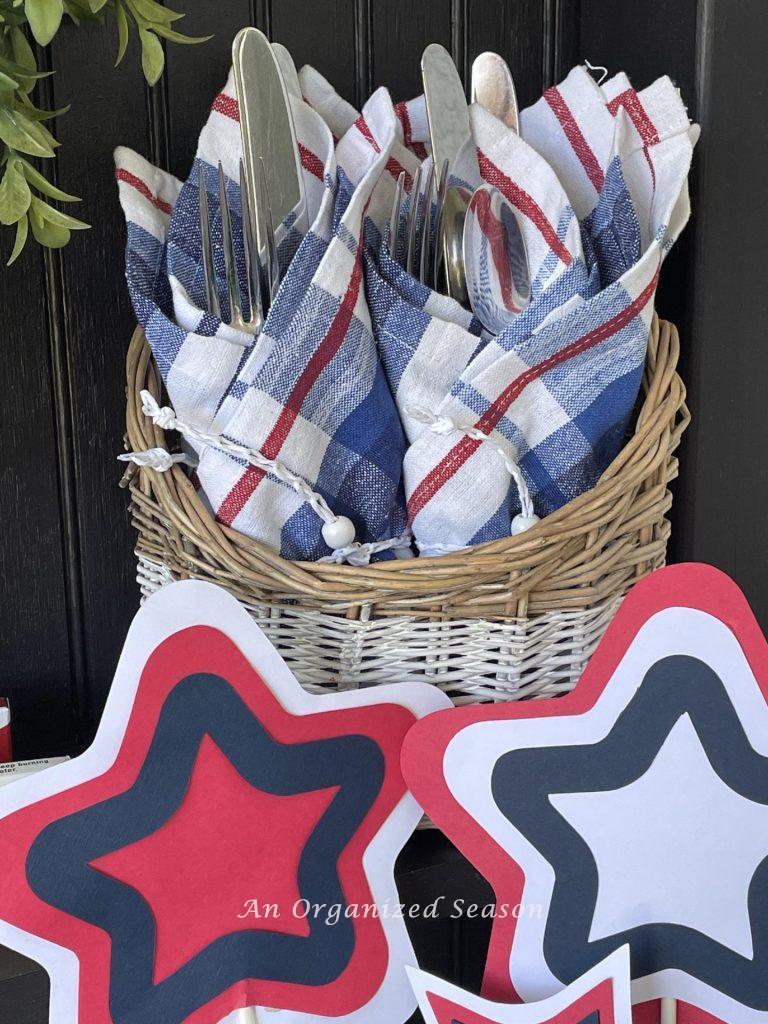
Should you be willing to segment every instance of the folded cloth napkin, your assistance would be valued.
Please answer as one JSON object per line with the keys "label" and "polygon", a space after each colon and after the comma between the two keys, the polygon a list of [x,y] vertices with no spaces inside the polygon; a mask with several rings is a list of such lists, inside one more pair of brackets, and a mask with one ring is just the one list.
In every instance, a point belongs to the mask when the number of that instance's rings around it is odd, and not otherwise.
{"label": "folded cloth napkin", "polygon": [[[240,234],[238,171],[240,148],[237,105],[230,76],[201,135],[197,158],[187,183],[182,184],[125,148],[115,152],[120,195],[128,225],[127,276],[134,307],[154,353],[175,412],[146,407],[156,420],[183,432],[199,456],[198,477],[204,494],[219,520],[295,559],[331,558],[358,561],[409,548],[402,478],[404,437],[395,405],[378,357],[362,285],[362,231],[364,212],[391,156],[399,125],[385,93],[374,94],[365,108],[363,126],[349,125],[334,151],[332,135],[322,118],[300,99],[292,101],[312,224],[301,242],[289,222],[279,229],[281,259],[286,274],[260,337],[255,340],[225,326],[203,308],[203,279],[197,193],[198,161],[203,163],[214,237],[221,231],[215,165],[220,159],[228,179],[235,238]],[[344,515],[354,522],[357,540],[334,551],[324,539],[323,527]],[[225,295],[223,260],[216,254],[220,294]]]}
{"label": "folded cloth napkin", "polygon": [[457,177],[473,188],[482,179],[498,187],[519,212],[531,263],[533,298],[528,310],[496,338],[486,339],[456,310],[437,312],[434,295],[394,268],[385,245],[368,255],[366,281],[380,351],[410,442],[404,462],[409,519],[421,552],[436,553],[506,536],[517,513],[530,513],[529,497],[538,516],[546,515],[594,485],[620,449],[640,385],[660,263],[688,217],[687,176],[696,135],[675,87],[665,78],[638,94],[621,75],[600,89],[586,70],[579,67],[521,116],[522,139],[477,106],[470,109],[476,152],[467,152],[457,164]]}

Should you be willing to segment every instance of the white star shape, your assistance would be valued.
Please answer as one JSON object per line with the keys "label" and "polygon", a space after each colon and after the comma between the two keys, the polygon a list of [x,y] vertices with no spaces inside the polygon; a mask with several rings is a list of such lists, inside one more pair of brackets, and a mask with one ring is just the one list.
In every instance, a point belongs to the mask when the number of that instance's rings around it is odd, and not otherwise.
{"label": "white star shape", "polygon": [[[589,937],[591,942],[638,926],[657,923],[672,923],[690,927],[750,959],[753,951],[747,889],[756,869],[768,853],[768,806],[747,799],[730,789],[714,771],[688,714],[678,720],[647,771],[628,786],[602,792],[551,794],[550,801],[585,841],[595,858],[598,871],[598,895]],[[637,893],[636,901],[627,900],[627,893]],[[727,828],[711,827],[718,822],[727,823]]]}

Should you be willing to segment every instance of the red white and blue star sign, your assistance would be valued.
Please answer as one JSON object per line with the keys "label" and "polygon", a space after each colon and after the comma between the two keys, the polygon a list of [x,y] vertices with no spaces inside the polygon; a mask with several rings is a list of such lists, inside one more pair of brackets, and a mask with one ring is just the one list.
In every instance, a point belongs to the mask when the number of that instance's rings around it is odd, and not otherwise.
{"label": "red white and blue star sign", "polygon": [[457,986],[415,968],[407,969],[425,1024],[631,1024],[629,957],[628,946],[623,946],[569,985],[552,996],[534,1003],[497,1003],[465,991]]}
{"label": "red white and blue star sign", "polygon": [[398,908],[393,872],[395,857],[419,820],[421,811],[406,790],[399,766],[403,738],[418,718],[450,702],[431,685],[404,683],[319,696],[304,692],[259,628],[231,596],[207,583],[183,582],[163,589],[146,603],[131,627],[96,740],[82,757],[1,790],[0,802],[0,941],[41,962],[51,975],[51,1024],[214,1024],[235,1009],[252,1004],[276,1008],[275,1024],[332,1019],[350,1024],[405,1021],[416,1006],[403,966],[416,962]]}
{"label": "red white and blue star sign", "polygon": [[678,999],[678,1024],[722,1021],[755,1024],[768,1023],[768,645],[743,595],[729,578],[707,565],[681,565],[663,569],[637,584],[627,597],[573,693],[565,698],[456,709],[416,724],[402,751],[405,776],[414,794],[436,823],[491,881],[498,899],[485,975],[484,995],[497,1000],[538,1000],[557,992],[622,944],[630,946],[636,1023],[659,1021],[659,997]]}

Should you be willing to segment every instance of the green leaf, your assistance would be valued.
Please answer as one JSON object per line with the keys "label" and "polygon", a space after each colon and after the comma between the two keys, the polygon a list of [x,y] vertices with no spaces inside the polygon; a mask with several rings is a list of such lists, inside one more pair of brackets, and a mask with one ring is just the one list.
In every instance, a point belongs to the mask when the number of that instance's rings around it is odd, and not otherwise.
{"label": "green leaf", "polygon": [[89,0],[89,8],[92,14],[97,14],[104,7],[108,0]]}
{"label": "green leaf", "polygon": [[156,84],[163,72],[165,57],[162,45],[156,35],[144,29],[140,29],[139,33],[142,47],[142,66],[146,80],[151,85]]}
{"label": "green leaf", "polygon": [[81,230],[88,229],[90,225],[76,218],[62,212],[58,210],[39,198],[32,196],[31,201],[31,208],[33,216],[33,229],[35,217],[39,217],[48,224],[59,227],[66,228],[70,230]]}
{"label": "green leaf", "polygon": [[26,160],[22,158],[20,160],[26,180],[40,192],[54,199],[64,202],[80,202],[80,198],[67,193],[60,189],[52,183],[31,164]]}
{"label": "green leaf", "polygon": [[15,92],[20,87],[19,82],[15,80],[1,70],[0,71],[0,90]]}
{"label": "green leaf", "polygon": [[11,32],[11,39],[13,55],[16,63],[25,69],[28,73],[35,74],[37,71],[37,64],[34,52],[24,32],[18,28],[13,28]]}
{"label": "green leaf", "polygon": [[196,37],[188,36],[178,32],[164,25],[158,24],[153,26],[153,31],[164,38],[175,43],[191,45],[205,42],[211,39],[211,35]]}
{"label": "green leaf", "polygon": [[0,106],[0,138],[10,148],[33,156],[46,157],[53,157],[54,153],[50,135],[42,125],[31,120],[19,111]]}
{"label": "green leaf", "polygon": [[0,56],[0,69],[5,71],[20,78],[26,78],[38,80],[50,76],[53,72],[43,72],[31,71],[20,64],[7,58]]}
{"label": "green leaf", "polygon": [[8,225],[18,222],[27,212],[30,206],[32,197],[29,187],[21,167],[20,161],[16,159],[10,159],[7,165],[0,186],[0,223]]}
{"label": "green leaf", "polygon": [[116,0],[115,7],[115,14],[118,33],[118,44],[117,57],[115,62],[115,66],[119,65],[125,54],[129,38],[129,26],[128,19],[123,6],[120,0]]}
{"label": "green leaf", "polygon": [[33,236],[41,244],[50,248],[60,248],[66,245],[70,238],[70,233],[69,229],[56,225],[50,223],[43,218],[33,209],[30,214],[30,218]]}
{"label": "green leaf", "polygon": [[54,110],[45,110],[36,107],[26,95],[21,94],[17,97],[23,109],[24,115],[31,120],[38,122],[44,122],[56,118],[65,114],[69,111],[70,105]]}
{"label": "green leaf", "polygon": [[138,15],[144,18],[151,23],[164,23],[169,24],[185,16],[184,15],[173,11],[152,0],[131,0],[131,6]]}
{"label": "green leaf", "polygon": [[84,13],[81,8],[70,0],[64,0],[64,8],[66,13],[76,26],[79,26]]}
{"label": "green leaf", "polygon": [[59,27],[63,13],[63,0],[24,0],[24,7],[33,36],[40,45],[47,45],[55,35]]}
{"label": "green leaf", "polygon": [[14,245],[7,264],[9,266],[16,260],[22,251],[26,242],[28,234],[29,220],[25,214],[18,222],[16,230]]}

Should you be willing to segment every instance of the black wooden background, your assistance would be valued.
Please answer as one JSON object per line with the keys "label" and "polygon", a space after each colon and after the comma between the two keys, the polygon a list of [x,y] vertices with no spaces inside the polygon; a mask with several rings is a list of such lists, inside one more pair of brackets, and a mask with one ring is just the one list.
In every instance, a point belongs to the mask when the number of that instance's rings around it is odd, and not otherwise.
{"label": "black wooden background", "polygon": [[[4,327],[0,405],[0,694],[12,697],[19,757],[72,752],[87,742],[95,730],[125,631],[138,602],[125,492],[118,489],[124,413],[124,356],[134,321],[123,279],[124,232],[112,171],[112,149],[125,143],[182,177],[187,174],[207,108],[226,77],[231,37],[245,23],[257,24],[291,49],[298,65],[311,61],[347,98],[358,103],[378,84],[388,84],[396,101],[419,90],[419,56],[426,43],[437,40],[449,48],[465,74],[479,51],[497,49],[510,63],[524,105],[583,58],[628,72],[638,86],[665,72],[674,76],[703,131],[692,184],[695,219],[665,267],[659,312],[679,323],[694,421],[682,453],[682,477],[676,489],[672,558],[709,560],[735,575],[768,627],[766,401],[768,382],[766,211],[768,3],[764,0],[270,0],[176,0],[189,14],[182,27],[194,34],[215,32],[215,38],[201,47],[168,47],[166,76],[154,90],[144,86],[135,45],[120,69],[114,70],[115,25],[64,27],[43,59],[57,72],[40,87],[50,106],[73,105],[54,127],[62,144],[54,171],[61,186],[84,197],[82,216],[93,224],[62,253],[43,253],[32,245],[12,269],[0,269],[0,294]],[[462,944],[480,944],[477,930],[467,929],[451,938],[452,959],[475,973],[483,956],[461,957]],[[432,840],[422,838],[402,868],[415,885],[426,885],[418,860]],[[433,948],[424,966],[444,965],[448,950]],[[469,874],[461,885],[478,888]]]}

